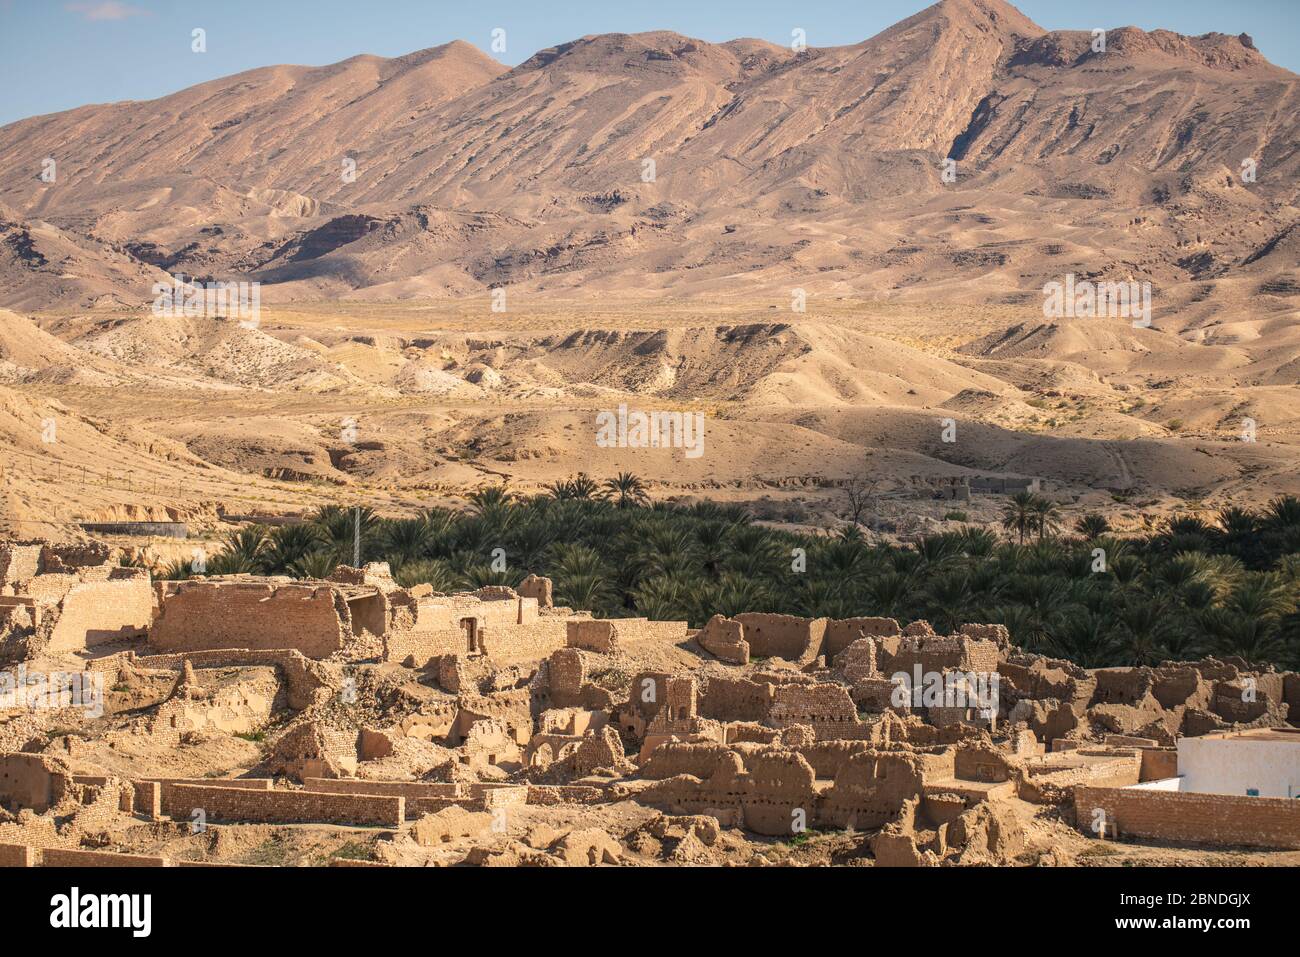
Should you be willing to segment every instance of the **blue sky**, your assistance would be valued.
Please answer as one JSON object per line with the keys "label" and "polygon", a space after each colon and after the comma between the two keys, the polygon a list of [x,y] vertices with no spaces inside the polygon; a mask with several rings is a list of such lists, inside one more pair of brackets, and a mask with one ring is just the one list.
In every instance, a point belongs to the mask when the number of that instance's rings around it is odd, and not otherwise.
{"label": "blue sky", "polygon": [[[540,49],[592,33],[667,29],[714,42],[746,36],[788,44],[792,27],[804,28],[811,47],[857,43],[927,6],[926,0],[553,0],[495,3],[472,0],[85,0],[0,0],[0,123],[90,103],[154,98],[199,82],[256,67],[280,63],[323,65],[363,53],[393,56],[463,38],[489,51],[493,28],[505,28],[507,50],[496,59],[515,65]],[[1090,0],[1085,4],[1046,0],[1023,0],[1015,5],[1046,29],[1086,29],[1132,25],[1196,34],[1213,31],[1252,34],[1259,49],[1273,62],[1300,73],[1300,0]],[[206,29],[208,50],[200,55],[191,51],[191,30]]]}

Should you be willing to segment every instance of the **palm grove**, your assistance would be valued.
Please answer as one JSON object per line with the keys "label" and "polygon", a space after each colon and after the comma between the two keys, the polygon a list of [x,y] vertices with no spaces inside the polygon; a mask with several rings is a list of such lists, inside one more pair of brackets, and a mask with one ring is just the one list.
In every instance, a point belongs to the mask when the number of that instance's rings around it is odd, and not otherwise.
{"label": "palm grove", "polygon": [[[1066,530],[1055,502],[1026,492],[1007,501],[1002,535],[974,526],[919,537],[906,546],[868,542],[854,523],[833,534],[798,533],[760,525],[745,508],[705,502],[684,506],[649,501],[640,479],[624,473],[601,484],[584,475],[553,484],[534,497],[514,496],[502,486],[473,492],[463,510],[429,509],[412,518],[381,518],[366,508],[323,507],[308,522],[277,527],[243,526],[207,564],[206,574],[242,573],[324,577],[339,563],[351,563],[358,543],[363,561],[387,561],[401,585],[427,583],[440,592],[516,583],[532,572],[554,579],[556,602],[607,617],[636,616],[701,624],[714,614],[766,611],[813,617],[889,616],[905,621],[925,618],[941,633],[968,622],[1003,622],[1019,646],[1090,667],[1160,663],[1212,654],[1291,668],[1300,664],[1300,498],[1280,497],[1258,512],[1234,506],[1220,510],[1212,521],[1182,516],[1143,536],[1116,537],[1102,516],[1086,514]],[[183,578],[193,573],[189,562],[167,568],[166,577]]]}

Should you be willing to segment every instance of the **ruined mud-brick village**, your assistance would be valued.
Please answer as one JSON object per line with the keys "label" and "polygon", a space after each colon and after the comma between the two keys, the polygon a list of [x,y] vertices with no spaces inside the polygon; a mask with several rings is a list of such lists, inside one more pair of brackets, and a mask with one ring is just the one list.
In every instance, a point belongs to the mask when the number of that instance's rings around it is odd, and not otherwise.
{"label": "ruined mud-brick village", "polygon": [[1059,866],[1113,863],[1266,863],[1300,849],[1300,675],[1230,657],[1091,669],[1016,648],[1003,625],[968,622],[944,634],[922,620],[808,618],[753,612],[714,616],[695,629],[683,621],[601,617],[556,603],[548,577],[451,593],[397,584],[386,563],[340,566],[321,579],[229,574],[159,580],[105,542],[4,541],[0,550],[0,867],[431,867],[461,865],[609,866],[837,864],[862,867]]}

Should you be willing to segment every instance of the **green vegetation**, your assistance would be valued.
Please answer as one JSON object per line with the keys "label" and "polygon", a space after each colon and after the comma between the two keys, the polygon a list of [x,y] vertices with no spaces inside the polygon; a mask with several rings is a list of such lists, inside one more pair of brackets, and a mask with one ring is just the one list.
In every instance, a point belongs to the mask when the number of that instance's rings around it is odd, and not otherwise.
{"label": "green vegetation", "polygon": [[372,849],[370,844],[355,841],[351,841],[342,845],[330,853],[328,857],[338,859],[368,861],[372,859]]}
{"label": "green vegetation", "polygon": [[[941,633],[969,622],[1004,622],[1016,643],[1030,650],[1073,660],[1085,666],[1148,664],[1211,654],[1294,668],[1300,661],[1300,498],[1280,497],[1259,513],[1236,507],[1220,510],[1212,521],[1179,516],[1138,537],[1116,538],[1102,516],[1085,515],[1065,534],[1058,505],[1027,492],[1008,499],[1002,523],[1007,538],[977,526],[925,536],[902,546],[869,543],[855,525],[835,535],[793,533],[756,524],[746,509],[706,502],[690,506],[646,505],[639,481],[628,475],[602,485],[580,475],[535,497],[516,497],[500,486],[473,493],[464,511],[432,509],[408,519],[384,519],[361,509],[362,560],[386,560],[403,586],[426,582],[442,593],[492,584],[515,585],[531,572],[554,579],[556,602],[605,616],[687,620],[698,627],[712,615],[759,611],[840,618],[880,615],[907,621],[924,617]],[[238,572],[321,577],[352,556],[353,512],[331,506],[301,525],[240,528],[207,564],[210,575]],[[506,571],[494,570],[493,550],[504,549]],[[795,571],[797,548],[806,551],[806,571]],[[187,566],[172,570],[178,578],[190,574]]]}

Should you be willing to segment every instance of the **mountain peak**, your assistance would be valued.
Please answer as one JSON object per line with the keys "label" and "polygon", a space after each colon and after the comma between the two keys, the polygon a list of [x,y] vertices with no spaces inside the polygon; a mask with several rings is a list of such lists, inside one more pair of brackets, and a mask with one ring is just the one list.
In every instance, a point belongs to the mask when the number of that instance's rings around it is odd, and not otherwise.
{"label": "mountain peak", "polygon": [[986,23],[1001,31],[1024,36],[1036,36],[1047,32],[1017,8],[1004,0],[942,0],[917,14],[912,20],[942,15],[955,22],[969,22]]}

